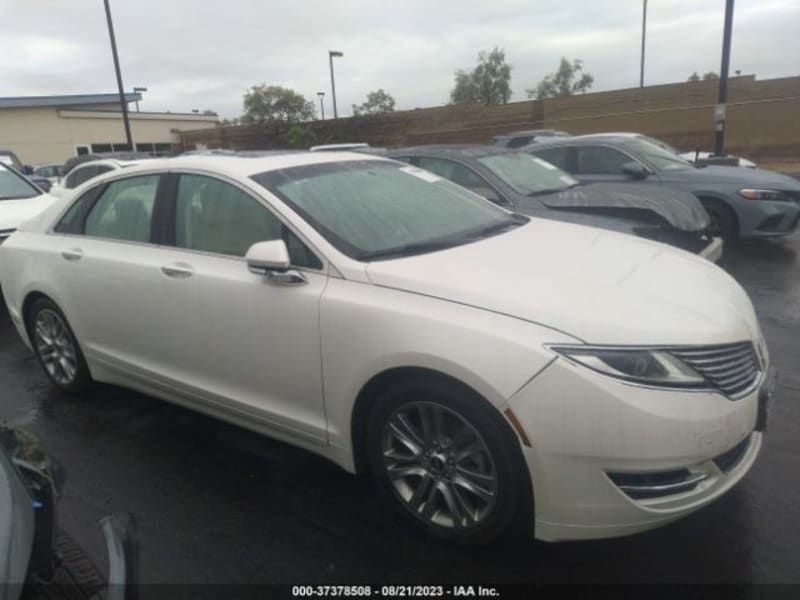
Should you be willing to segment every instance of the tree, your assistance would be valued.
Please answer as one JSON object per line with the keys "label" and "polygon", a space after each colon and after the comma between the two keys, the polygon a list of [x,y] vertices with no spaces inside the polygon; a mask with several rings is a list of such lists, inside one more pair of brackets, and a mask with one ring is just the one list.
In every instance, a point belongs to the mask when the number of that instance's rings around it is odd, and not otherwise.
{"label": "tree", "polygon": [[696,71],[694,71],[689,77],[687,80],[689,82],[696,82],[700,81],[700,77]]}
{"label": "tree", "polygon": [[719,76],[716,72],[712,71],[709,71],[704,74],[702,78],[705,81],[719,80]]}
{"label": "tree", "polygon": [[250,88],[243,97],[244,113],[241,118],[242,124],[253,124],[273,121],[294,122],[312,120],[315,116],[315,108],[313,103],[293,90],[279,86],[269,86],[262,84]]}
{"label": "tree", "polygon": [[546,76],[537,84],[536,88],[526,90],[528,98],[540,99],[558,97],[567,97],[579,93],[584,93],[593,86],[594,79],[592,75],[583,71],[583,61],[574,58],[571,64],[566,58],[562,57],[557,71]]}
{"label": "tree", "polygon": [[366,101],[359,106],[353,105],[353,114],[357,116],[364,115],[375,115],[393,112],[395,108],[395,101],[393,97],[382,89],[367,93]]}
{"label": "tree", "polygon": [[504,50],[496,47],[489,53],[481,51],[478,56],[478,64],[472,71],[458,70],[455,74],[455,84],[450,95],[451,103],[456,104],[476,104],[495,105],[508,103],[512,94],[510,86],[511,76],[511,66],[506,63]]}

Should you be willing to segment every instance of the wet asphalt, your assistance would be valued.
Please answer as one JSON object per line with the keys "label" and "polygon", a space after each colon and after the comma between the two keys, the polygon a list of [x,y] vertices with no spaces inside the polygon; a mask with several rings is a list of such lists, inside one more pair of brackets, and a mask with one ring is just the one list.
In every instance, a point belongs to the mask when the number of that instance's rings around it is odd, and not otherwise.
{"label": "wet asphalt", "polygon": [[774,363],[781,371],[770,426],[760,458],[748,476],[725,497],[683,520],[651,532],[614,540],[552,544],[534,542],[521,546],[471,550],[455,548],[431,541],[404,527],[384,510],[368,478],[351,476],[321,458],[137,393],[102,385],[78,400],[62,397],[53,391],[32,356],[18,339],[3,305],[0,317],[0,420],[33,430],[67,470],[67,483],[60,507],[60,525],[79,542],[102,570],[106,567],[105,548],[98,520],[111,512],[133,512],[139,525],[140,581],[146,583],[337,582],[452,583],[557,582],[800,583],[800,233],[785,241],[744,244],[728,250],[726,267],[750,293],[762,323]]}

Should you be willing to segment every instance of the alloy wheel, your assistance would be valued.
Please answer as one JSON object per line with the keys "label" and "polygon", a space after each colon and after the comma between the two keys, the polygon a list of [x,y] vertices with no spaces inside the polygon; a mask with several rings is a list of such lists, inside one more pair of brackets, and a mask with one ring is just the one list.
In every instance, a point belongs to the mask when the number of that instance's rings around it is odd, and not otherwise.
{"label": "alloy wheel", "polygon": [[75,380],[78,369],[77,349],[66,324],[61,316],[53,310],[45,308],[37,313],[34,323],[34,345],[48,374],[57,384],[65,386],[71,384]]}
{"label": "alloy wheel", "polygon": [[470,529],[485,521],[491,514],[497,502],[498,488],[498,476],[493,458],[487,444],[476,428],[458,413],[437,403],[420,401],[403,404],[387,420],[381,433],[384,468],[393,491],[410,512],[425,523],[453,529]]}

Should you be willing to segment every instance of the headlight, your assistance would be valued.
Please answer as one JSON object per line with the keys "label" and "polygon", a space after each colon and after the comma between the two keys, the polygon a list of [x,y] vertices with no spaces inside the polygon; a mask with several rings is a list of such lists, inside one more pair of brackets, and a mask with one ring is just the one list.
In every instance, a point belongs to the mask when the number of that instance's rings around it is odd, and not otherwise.
{"label": "headlight", "polygon": [[638,383],[668,387],[695,388],[708,386],[704,377],[680,360],[665,350],[651,349],[634,349],[621,347],[573,346],[550,346],[551,349],[563,356],[583,366],[612,377]]}
{"label": "headlight", "polygon": [[791,199],[783,192],[778,190],[760,189],[751,189],[747,188],[739,190],[739,195],[748,200],[761,200],[784,201],[788,201]]}

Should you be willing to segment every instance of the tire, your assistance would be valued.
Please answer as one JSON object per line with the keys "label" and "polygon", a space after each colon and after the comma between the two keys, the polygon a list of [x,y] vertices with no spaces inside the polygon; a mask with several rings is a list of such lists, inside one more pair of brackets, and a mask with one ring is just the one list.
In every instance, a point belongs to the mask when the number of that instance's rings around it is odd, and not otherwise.
{"label": "tire", "polygon": [[25,588],[22,595],[23,600],[101,600],[101,593],[106,589],[107,584],[95,566],[85,554],[81,548],[77,546],[69,536],[63,532],[59,531],[56,540],[56,550],[60,563],[50,581],[44,582],[30,582]]}
{"label": "tire", "polygon": [[437,379],[409,380],[389,388],[378,396],[368,419],[367,450],[371,470],[381,494],[400,515],[416,528],[435,538],[463,545],[484,545],[506,538],[529,541],[533,533],[533,504],[531,484],[518,439],[508,424],[497,411],[470,389],[450,381]]}
{"label": "tire", "polygon": [[35,301],[29,312],[27,322],[27,331],[39,363],[53,385],[63,393],[74,395],[85,391],[91,383],[90,373],[81,349],[63,313],[50,299],[43,297]]}
{"label": "tire", "polygon": [[708,198],[704,198],[700,200],[709,215],[710,221],[709,232],[714,236],[719,236],[726,242],[730,242],[735,241],[738,237],[738,222],[735,213],[723,202],[719,200]]}

